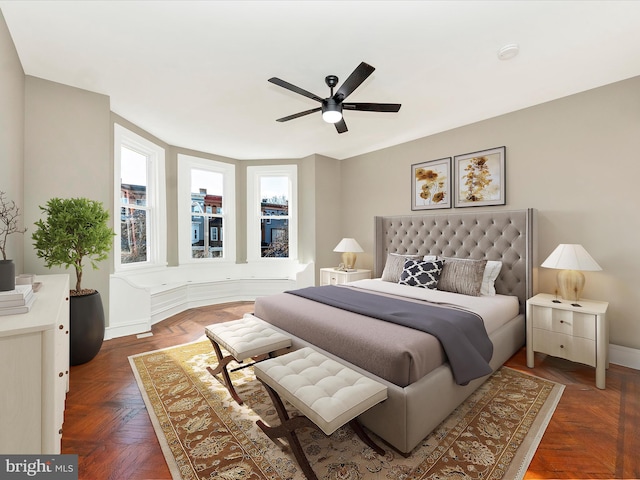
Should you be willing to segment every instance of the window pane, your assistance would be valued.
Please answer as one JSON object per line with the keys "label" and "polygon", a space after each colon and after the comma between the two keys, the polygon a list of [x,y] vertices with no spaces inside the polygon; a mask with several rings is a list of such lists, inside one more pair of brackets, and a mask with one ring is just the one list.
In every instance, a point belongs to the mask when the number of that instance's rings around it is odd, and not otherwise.
{"label": "window pane", "polygon": [[222,231],[223,219],[218,217],[208,218],[208,227],[209,233],[208,240],[209,250],[209,254],[211,258],[221,258],[223,255],[223,244]]}
{"label": "window pane", "polygon": [[223,199],[223,181],[224,177],[222,173],[208,171],[195,169],[191,169],[191,188],[192,202],[199,203],[204,213],[222,213]]}
{"label": "window pane", "polygon": [[223,219],[219,217],[211,217],[192,215],[191,232],[192,258],[221,258],[223,255],[223,240],[222,233]]}
{"label": "window pane", "polygon": [[192,218],[191,241],[192,258],[206,258],[206,252],[204,246],[205,242],[204,237],[204,227],[205,217],[193,215]]}
{"label": "window pane", "polygon": [[261,257],[289,257],[289,236],[288,223],[286,219],[276,219],[264,220],[261,220],[261,233],[262,237],[261,248]]}
{"label": "window pane", "polygon": [[289,179],[285,176],[278,177],[274,176],[262,176],[260,179],[260,187],[261,209],[262,215],[288,215],[289,193]]}
{"label": "window pane", "polygon": [[147,157],[126,147],[121,147],[121,204],[147,205]]}
{"label": "window pane", "polygon": [[121,264],[129,264],[147,261],[147,212],[144,210],[123,207],[121,210]]}

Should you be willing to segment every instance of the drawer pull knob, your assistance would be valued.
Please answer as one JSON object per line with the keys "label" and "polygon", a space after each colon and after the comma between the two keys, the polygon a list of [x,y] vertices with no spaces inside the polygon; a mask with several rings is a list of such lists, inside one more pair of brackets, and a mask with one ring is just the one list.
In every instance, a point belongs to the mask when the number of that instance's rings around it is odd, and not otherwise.
{"label": "drawer pull knob", "polygon": [[560,348],[563,349],[564,347],[564,345],[560,345]]}
{"label": "drawer pull knob", "polygon": [[564,320],[560,320],[561,325],[563,322],[564,324]]}

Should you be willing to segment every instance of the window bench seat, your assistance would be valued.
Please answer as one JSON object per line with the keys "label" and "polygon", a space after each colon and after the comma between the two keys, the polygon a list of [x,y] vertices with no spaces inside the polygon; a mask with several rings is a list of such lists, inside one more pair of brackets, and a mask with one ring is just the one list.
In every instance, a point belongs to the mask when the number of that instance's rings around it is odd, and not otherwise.
{"label": "window bench seat", "polygon": [[260,263],[201,265],[168,267],[144,271],[110,274],[109,309],[109,319],[105,339],[146,332],[150,330],[152,325],[187,309],[214,304],[238,301],[252,301],[261,296],[270,295],[291,289],[301,288],[314,285],[315,272],[313,263],[305,264],[294,262],[266,262]]}

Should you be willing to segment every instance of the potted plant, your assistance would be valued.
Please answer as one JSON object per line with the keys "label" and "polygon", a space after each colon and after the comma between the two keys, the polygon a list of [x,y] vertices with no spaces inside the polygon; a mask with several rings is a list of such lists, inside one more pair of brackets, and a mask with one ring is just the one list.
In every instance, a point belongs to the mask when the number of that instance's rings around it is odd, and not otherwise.
{"label": "potted plant", "polygon": [[77,365],[88,362],[96,356],[102,346],[105,330],[104,312],[101,298],[98,290],[82,288],[82,278],[85,258],[89,260],[92,267],[98,269],[97,263],[106,259],[112,246],[112,237],[116,234],[107,224],[110,213],[104,209],[102,203],[85,198],[73,198],[69,199],[53,198],[39,208],[46,214],[46,218],[35,223],[37,228],[32,237],[37,256],[44,259],[47,269],[55,266],[74,267],[76,274],[75,288],[70,290],[70,365]]}
{"label": "potted plant", "polygon": [[13,233],[24,233],[26,229],[19,229],[18,222],[20,212],[14,201],[9,201],[6,197],[6,192],[0,191],[0,251],[2,255],[0,262],[0,291],[9,291],[15,289],[15,266],[12,259],[7,259],[6,250],[8,236]]}

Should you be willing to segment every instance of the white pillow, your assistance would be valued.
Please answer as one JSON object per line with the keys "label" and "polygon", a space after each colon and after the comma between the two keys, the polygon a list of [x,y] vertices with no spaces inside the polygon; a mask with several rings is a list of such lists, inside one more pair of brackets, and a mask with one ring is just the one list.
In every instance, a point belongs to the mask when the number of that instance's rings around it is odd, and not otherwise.
{"label": "white pillow", "polygon": [[487,261],[485,269],[483,273],[482,286],[481,284],[480,295],[487,296],[495,296],[496,294],[494,283],[498,276],[500,272],[502,266],[502,262],[498,261]]}
{"label": "white pillow", "polygon": [[427,261],[432,262],[436,261],[439,258],[435,255],[424,255],[423,260],[423,261]]}

